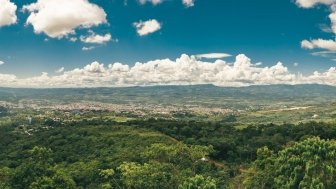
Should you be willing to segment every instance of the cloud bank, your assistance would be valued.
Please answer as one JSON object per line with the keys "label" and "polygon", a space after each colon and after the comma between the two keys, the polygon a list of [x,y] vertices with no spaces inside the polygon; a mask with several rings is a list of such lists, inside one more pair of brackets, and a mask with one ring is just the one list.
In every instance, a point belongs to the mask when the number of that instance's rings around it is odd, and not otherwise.
{"label": "cloud bank", "polygon": [[91,3],[87,0],[39,0],[35,3],[32,3],[28,5],[23,6],[23,10],[29,12],[30,14],[26,22],[27,25],[31,24],[33,26],[35,33],[44,33],[48,36],[52,38],[61,38],[71,34],[75,34],[75,29],[80,28],[90,28],[107,22],[106,18],[106,14],[104,10],[95,4]]}
{"label": "cloud bank", "polygon": [[183,55],[175,60],[165,59],[161,59],[142,63],[138,62],[133,66],[126,65],[121,63],[114,63],[106,66],[98,62],[94,62],[82,68],[78,68],[68,71],[62,70],[59,75],[49,76],[48,73],[43,73],[39,76],[24,79],[8,74],[0,74],[0,86],[5,87],[34,87],[38,88],[45,87],[110,87],[137,86],[164,85],[183,85],[206,84],[213,84],[219,86],[236,86],[234,87],[253,85],[288,84],[323,84],[336,86],[336,67],[333,67],[321,73],[317,71],[310,75],[304,76],[301,74],[293,74],[280,62],[270,67],[261,67],[256,64],[252,63],[248,57],[242,54],[237,56],[234,62],[226,62],[222,60],[216,60],[212,62],[207,62],[201,61],[194,56]]}
{"label": "cloud bank", "polygon": [[2,26],[6,26],[14,24],[17,22],[17,18],[16,14],[17,6],[13,3],[9,1],[11,0],[0,0],[0,27]]}

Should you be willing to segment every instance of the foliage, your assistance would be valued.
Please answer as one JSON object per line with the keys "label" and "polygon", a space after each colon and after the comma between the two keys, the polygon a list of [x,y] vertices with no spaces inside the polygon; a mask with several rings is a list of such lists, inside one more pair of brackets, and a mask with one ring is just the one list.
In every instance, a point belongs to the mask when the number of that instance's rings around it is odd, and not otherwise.
{"label": "foliage", "polygon": [[142,164],[131,162],[126,162],[120,165],[119,169],[121,172],[125,185],[129,188],[177,188],[179,184],[185,179],[195,174],[199,170],[205,170],[207,164],[203,159],[208,156],[211,151],[212,153],[212,147],[193,145],[189,146],[182,143],[172,144],[169,145],[161,143],[153,144],[144,151],[141,155],[149,162]]}
{"label": "foliage", "polygon": [[[35,118],[32,125],[27,126],[27,118],[30,112],[24,114],[11,112],[10,116],[16,115],[15,119],[6,117],[1,118],[5,124],[0,126],[0,188],[85,188],[89,189],[110,188],[174,188],[192,186],[203,187],[202,183],[215,183],[216,188],[226,188],[244,185],[247,189],[278,188],[286,185],[290,188],[322,188],[329,189],[335,184],[331,178],[335,178],[333,156],[334,142],[326,139],[336,139],[336,129],[335,124],[314,122],[295,124],[283,124],[279,125],[271,124],[243,125],[227,121],[198,121],[166,119],[133,119],[126,122],[117,122],[107,119],[100,119],[104,116],[108,116],[109,112],[90,112],[86,114],[70,115],[71,122],[62,122],[46,114],[39,118]],[[52,115],[62,116],[66,117],[64,112],[56,111]],[[322,139],[312,138],[317,135]]]}
{"label": "foliage", "polygon": [[244,184],[246,189],[270,189],[274,188],[274,181],[273,181],[275,174],[275,154],[270,150],[266,147],[264,147],[257,150],[257,158],[255,162],[253,163],[253,167],[247,170],[246,175],[246,179],[243,184]]}
{"label": "foliage", "polygon": [[3,106],[0,106],[0,118],[2,116],[6,116],[8,113],[9,112],[7,108]]}
{"label": "foliage", "polygon": [[306,140],[302,142],[297,143],[292,147],[280,151],[276,160],[276,165],[277,165],[275,182],[277,187],[288,188],[298,188],[302,189],[307,188],[330,189],[336,186],[335,176],[336,178],[336,145],[335,141],[321,140],[320,138],[314,137]]}
{"label": "foliage", "polygon": [[52,152],[51,150],[43,147],[35,147],[29,151],[30,158],[18,167],[10,178],[9,182],[12,188],[16,188],[21,189],[19,188],[40,189],[56,189],[58,188],[71,189],[75,188],[75,183],[70,177],[60,170],[54,169],[50,156]]}
{"label": "foliage", "polygon": [[296,188],[301,189],[332,189],[336,184],[335,180],[336,174],[336,145],[335,141],[323,140],[317,137],[313,137],[297,143],[292,146],[281,150],[277,155],[265,148],[259,150],[260,157],[254,162],[254,168],[256,172],[248,176],[245,182],[246,188],[279,188],[292,189]]}
{"label": "foliage", "polygon": [[2,168],[0,168],[0,188],[5,189],[9,188],[9,179],[12,173],[11,174],[11,169],[10,169],[6,167]]}
{"label": "foliage", "polygon": [[297,141],[314,136],[318,136],[324,139],[331,139],[336,138],[336,128],[334,124],[313,122],[305,123],[301,123],[296,125],[287,123],[279,125],[271,124],[249,125],[243,128],[236,128],[235,125],[231,124],[216,122],[177,121],[171,120],[162,120],[141,120],[131,121],[132,124],[151,129],[164,133],[188,144],[197,144],[205,146],[213,145],[214,152],[210,154],[212,158],[225,161],[234,164],[249,163],[253,161],[257,158],[257,149],[266,146],[271,150],[278,151],[282,149],[284,145],[290,142]]}
{"label": "foliage", "polygon": [[205,178],[201,175],[197,175],[194,177],[190,178],[178,187],[178,189],[215,189],[217,188],[215,180],[209,177],[207,178]]}
{"label": "foliage", "polygon": [[119,170],[121,171],[123,182],[127,188],[141,189],[144,188],[150,189],[161,188],[163,189],[168,188],[175,188],[176,183],[173,172],[173,168],[171,165],[162,163],[154,162],[140,164],[132,162],[129,163],[125,162],[119,166]]}
{"label": "foliage", "polygon": [[144,158],[158,161],[180,165],[186,167],[192,167],[196,164],[200,162],[205,158],[208,157],[211,152],[213,152],[213,148],[210,146],[211,147],[196,145],[187,146],[186,144],[180,143],[169,145],[164,144],[160,143],[155,143],[157,144],[153,144],[145,150],[142,154]]}
{"label": "foliage", "polygon": [[[186,179],[200,173],[218,178],[228,179],[217,172],[217,168],[209,162],[201,161],[203,157],[208,157],[213,150],[211,146],[191,145],[186,145],[158,132],[132,126],[106,126],[75,125],[73,126],[58,126],[36,132],[32,136],[14,133],[10,128],[0,127],[2,139],[0,143],[0,178],[3,182],[0,188],[7,186],[11,188],[45,188],[49,187],[54,188],[129,188],[155,188],[156,184],[163,188],[177,187]],[[162,152],[166,157],[160,156]]]}

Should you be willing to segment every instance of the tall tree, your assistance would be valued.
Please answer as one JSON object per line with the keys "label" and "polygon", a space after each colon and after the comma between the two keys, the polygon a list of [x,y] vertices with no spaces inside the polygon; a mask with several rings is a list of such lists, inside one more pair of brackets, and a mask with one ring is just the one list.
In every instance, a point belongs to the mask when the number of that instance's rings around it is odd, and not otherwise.
{"label": "tall tree", "polygon": [[255,162],[244,182],[245,186],[252,189],[259,188],[270,188],[293,189],[333,189],[336,185],[336,142],[332,140],[323,140],[318,137],[313,137],[300,142],[295,143],[293,146],[286,148],[275,154],[266,148],[258,149],[258,158]]}

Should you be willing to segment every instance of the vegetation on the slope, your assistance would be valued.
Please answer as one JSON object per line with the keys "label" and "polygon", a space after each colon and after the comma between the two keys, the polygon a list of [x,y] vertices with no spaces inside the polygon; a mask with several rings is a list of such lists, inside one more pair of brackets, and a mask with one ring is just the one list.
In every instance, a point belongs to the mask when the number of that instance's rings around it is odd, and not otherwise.
{"label": "vegetation on the slope", "polygon": [[326,189],[330,189],[335,188],[336,184],[335,178],[336,176],[336,141],[322,140],[317,137],[299,142],[276,153],[270,150],[266,147],[258,150],[258,157],[248,172],[244,183],[247,188],[255,189],[278,188],[294,188],[303,189],[307,188]]}
{"label": "vegetation on the slope", "polygon": [[[118,122],[113,120],[105,119],[107,112],[91,112],[90,114],[74,115],[73,122],[64,122],[48,118],[34,119],[32,124],[27,124],[27,117],[30,113],[13,113],[1,119],[0,134],[0,188],[8,189],[75,188],[86,188],[90,189],[109,188],[152,189],[160,188],[201,189],[226,188],[323,188],[328,189],[334,187],[336,145],[332,139],[336,139],[336,125],[332,123],[322,123],[314,122],[295,124],[276,124],[239,125],[230,121],[226,122],[192,121],[185,120],[141,119]],[[12,115],[23,118],[17,119],[11,119]]]}
{"label": "vegetation on the slope", "polygon": [[32,135],[13,133],[11,129],[1,127],[0,164],[0,172],[1,188],[89,188],[175,188],[197,175],[203,175],[215,180],[219,183],[227,181],[227,169],[217,167],[207,160],[212,150],[212,146],[186,145],[160,133],[146,129],[127,126],[83,126],[56,127],[37,132]]}

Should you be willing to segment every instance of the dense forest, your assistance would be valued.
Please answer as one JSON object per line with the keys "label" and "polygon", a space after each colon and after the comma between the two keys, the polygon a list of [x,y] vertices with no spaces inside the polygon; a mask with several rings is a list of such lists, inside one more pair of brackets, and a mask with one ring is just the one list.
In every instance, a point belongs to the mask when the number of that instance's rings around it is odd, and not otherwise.
{"label": "dense forest", "polygon": [[44,120],[45,129],[38,129],[31,135],[18,133],[20,127],[16,122],[9,123],[0,127],[0,188],[9,189],[26,189],[86,188],[90,189],[109,188],[151,189],[162,188],[198,189],[229,188],[249,188],[253,189],[272,188],[334,188],[336,172],[336,142],[332,139],[336,138],[336,124],[311,122],[307,123],[274,125],[276,124],[240,126],[229,122],[178,121],[159,119],[149,119],[147,120],[131,120],[123,123],[92,120],[83,120],[61,125],[51,120]]}

